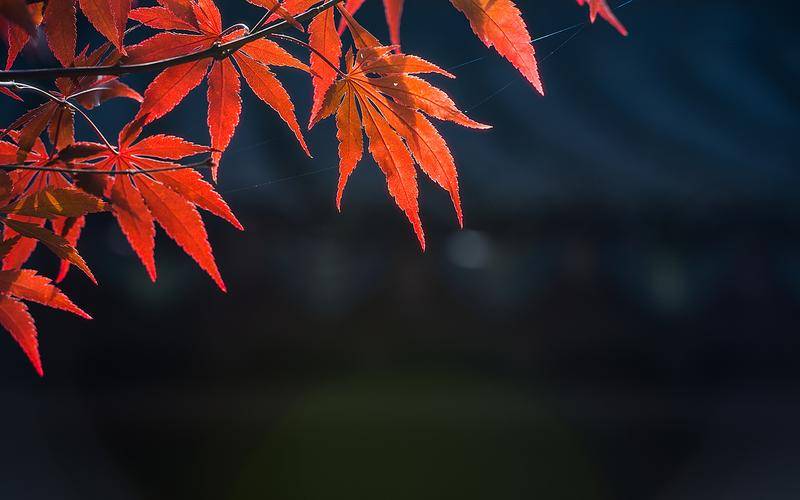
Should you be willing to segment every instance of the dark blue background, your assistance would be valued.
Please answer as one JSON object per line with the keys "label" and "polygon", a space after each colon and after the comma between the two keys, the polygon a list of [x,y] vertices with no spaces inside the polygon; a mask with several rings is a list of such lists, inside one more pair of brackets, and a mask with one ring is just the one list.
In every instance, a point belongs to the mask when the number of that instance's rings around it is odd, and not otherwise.
{"label": "dark blue background", "polygon": [[[798,166],[800,39],[791,2],[637,0],[617,12],[632,33],[626,40],[602,23],[587,27],[562,46],[576,29],[536,42],[547,96],[539,97],[512,68],[472,36],[463,17],[445,2],[408,1],[404,22],[404,48],[446,67],[459,66],[456,81],[437,80],[473,118],[496,125],[489,133],[442,125],[459,165],[467,228],[458,232],[447,195],[424,180],[421,201],[430,249],[421,255],[409,226],[388,198],[383,177],[371,161],[364,161],[349,185],[343,215],[334,210],[336,143],[331,122],[308,134],[316,159],[308,160],[275,115],[246,90],[242,122],[223,164],[220,187],[248,230],[242,234],[207,216],[216,255],[230,291],[224,295],[163,233],[156,248],[160,280],[152,286],[109,214],[92,218],[80,248],[103,285],[96,289],[75,272],[63,288],[96,317],[92,323],[34,306],[47,377],[40,381],[9,336],[0,342],[0,498],[372,498],[793,499],[800,496],[798,327],[800,323],[800,172]],[[567,0],[519,1],[534,37],[583,21],[586,12]],[[195,91],[178,110],[152,128],[206,141],[204,91]],[[306,122],[311,87],[302,73],[279,71],[298,104],[300,122]],[[109,131],[136,108],[117,101],[92,114]],[[227,23],[256,20],[259,10],[234,1],[223,3]],[[380,4],[374,0],[360,13],[364,24],[386,39]],[[49,62],[44,49],[27,53],[23,65]],[[5,124],[23,111],[7,103],[2,112]],[[57,264],[43,252],[36,260],[49,273]],[[147,79],[129,80],[142,91]]]}

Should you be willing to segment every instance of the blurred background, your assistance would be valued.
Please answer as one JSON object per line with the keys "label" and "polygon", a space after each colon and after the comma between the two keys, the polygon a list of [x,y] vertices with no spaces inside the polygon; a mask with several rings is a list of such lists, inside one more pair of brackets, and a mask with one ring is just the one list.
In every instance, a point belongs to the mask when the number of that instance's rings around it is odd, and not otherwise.
{"label": "blurred background", "polygon": [[[161,232],[157,245],[158,283],[152,285],[109,214],[91,218],[80,248],[103,286],[96,288],[74,271],[63,288],[96,319],[90,322],[34,305],[46,374],[40,381],[11,337],[0,334],[0,498],[7,499],[306,499],[329,498],[372,499],[800,499],[800,336],[800,174],[796,144],[800,121],[800,39],[794,2],[637,0],[616,11],[632,34],[623,39],[606,24],[580,25],[587,13],[568,0],[519,1],[534,37],[573,27],[535,43],[548,96],[538,96],[510,66],[472,36],[464,18],[446,2],[408,1],[403,24],[404,49],[454,70],[457,81],[436,80],[473,118],[496,125],[488,133],[441,126],[459,165],[467,229],[458,231],[447,193],[421,180],[421,201],[429,251],[421,253],[408,223],[388,197],[383,176],[371,161],[363,161],[346,191],[343,214],[335,212],[336,142],[330,120],[307,135],[316,159],[306,158],[283,123],[246,89],[241,126],[223,162],[219,187],[247,229],[242,234],[210,216],[205,218],[229,294],[220,294],[208,277]],[[204,90],[197,90],[175,112],[151,128],[206,143]],[[278,71],[296,101],[300,122],[307,122],[311,91],[307,77],[294,71]],[[92,114],[112,135],[136,109],[130,102],[112,102]],[[257,20],[260,11],[243,1],[220,2],[227,24]],[[380,3],[372,0],[362,9],[360,20],[383,39],[388,38]],[[45,47],[26,51],[20,66],[52,63]],[[35,260],[43,271],[54,275],[57,263],[42,251]],[[7,100],[0,112],[6,124],[23,111]],[[146,78],[131,78],[131,84],[143,91]]]}

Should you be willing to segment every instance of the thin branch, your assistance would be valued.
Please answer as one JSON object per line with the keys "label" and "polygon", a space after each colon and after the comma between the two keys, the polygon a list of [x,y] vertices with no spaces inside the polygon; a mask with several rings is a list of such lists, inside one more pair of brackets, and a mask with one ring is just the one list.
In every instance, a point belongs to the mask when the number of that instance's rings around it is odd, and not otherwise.
{"label": "thin branch", "polygon": [[[127,65],[96,66],[16,70],[0,71],[0,79],[8,80],[23,79],[52,79],[60,77],[70,77],[108,75],[118,76],[128,74],[162,70],[174,66],[207,58],[219,58],[226,57],[249,43],[286,29],[292,25],[284,19],[268,26],[231,41],[214,45],[201,51],[151,62]],[[321,4],[308,10],[294,18],[298,22],[303,22],[328,9],[342,2],[344,0],[327,0]]]}
{"label": "thin branch", "polygon": [[71,94],[64,99],[73,99],[93,92],[97,92],[106,90],[110,90],[110,87],[98,86],[100,87],[95,87],[91,88]]}
{"label": "thin branch", "polygon": [[340,77],[344,77],[346,76],[336,64],[335,64],[323,54],[311,45],[301,40],[287,35],[279,34],[273,34],[268,36],[270,38],[279,39],[291,42],[305,48],[318,56],[326,63],[337,72]]}
{"label": "thin branch", "polygon": [[193,169],[207,169],[213,167],[214,161],[210,157],[202,161],[183,165],[176,165],[169,167],[162,167],[150,169],[118,170],[85,169],[77,168],[67,168],[24,165],[0,165],[0,170],[7,171],[19,170],[45,172],[54,172],[66,174],[93,174],[113,176],[126,174],[133,175]]}
{"label": "thin branch", "polygon": [[79,107],[69,101],[64,97],[59,97],[49,92],[32,85],[11,81],[13,82],[0,82],[0,86],[7,87],[12,87],[21,90],[28,90],[36,92],[55,102],[68,107],[82,116],[106,146],[112,151],[117,151],[111,144],[99,128],[89,116]]}

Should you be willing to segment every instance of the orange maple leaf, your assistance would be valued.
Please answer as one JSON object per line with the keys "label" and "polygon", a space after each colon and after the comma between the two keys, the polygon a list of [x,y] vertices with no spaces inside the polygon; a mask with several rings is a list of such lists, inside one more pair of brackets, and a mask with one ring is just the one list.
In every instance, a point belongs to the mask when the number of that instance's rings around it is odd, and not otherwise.
{"label": "orange maple leaf", "polygon": [[[100,191],[110,199],[112,212],[126,237],[145,267],[152,281],[156,279],[155,255],[155,221],[159,224],[170,237],[209,274],[222,291],[226,289],[214,259],[205,226],[197,210],[201,208],[222,218],[238,229],[244,229],[227,204],[197,170],[182,168],[173,161],[212,151],[208,147],[197,145],[175,136],[163,135],[149,136],[137,141],[142,129],[142,120],[135,120],[122,129],[118,138],[118,147],[112,150],[99,144],[93,149],[77,142],[75,147],[86,149],[85,155],[74,155],[75,159],[94,162],[85,164],[95,170],[129,172],[116,175],[85,174],[96,179]],[[136,176],[133,172],[143,172]]]}
{"label": "orange maple leaf", "polygon": [[415,163],[434,181],[449,192],[459,223],[463,227],[463,220],[455,162],[445,141],[425,115],[474,128],[485,129],[490,127],[472,120],[459,110],[446,94],[413,74],[424,73],[437,73],[450,77],[449,73],[418,57],[392,52],[393,47],[382,46],[378,40],[355,21],[345,9],[341,9],[357,50],[355,55],[349,50],[345,57],[345,72],[335,68],[339,77],[326,92],[318,113],[311,125],[336,113],[337,136],[339,141],[340,174],[336,199],[339,209],[345,184],[363,156],[363,129],[369,141],[369,151],[386,177],[389,192],[410,221],[423,249],[425,248],[425,237],[419,214],[418,192]]}

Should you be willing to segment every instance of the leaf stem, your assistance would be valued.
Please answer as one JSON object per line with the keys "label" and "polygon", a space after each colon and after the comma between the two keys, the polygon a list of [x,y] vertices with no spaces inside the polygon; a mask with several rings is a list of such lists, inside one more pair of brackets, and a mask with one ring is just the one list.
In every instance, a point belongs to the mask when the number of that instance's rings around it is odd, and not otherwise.
{"label": "leaf stem", "polygon": [[303,41],[293,37],[287,35],[279,34],[271,34],[268,38],[274,38],[284,40],[296,44],[305,48],[312,52],[318,56],[326,63],[337,72],[340,77],[344,77],[346,76],[336,64],[335,64],[323,54],[315,48],[309,44]]}
{"label": "leaf stem", "polygon": [[0,82],[0,86],[7,87],[11,87],[22,90],[29,90],[40,94],[55,102],[59,103],[70,108],[82,116],[107,147],[112,151],[117,151],[111,144],[93,120],[78,106],[70,102],[67,98],[59,97],[47,91],[28,84],[11,81],[9,82]]}

